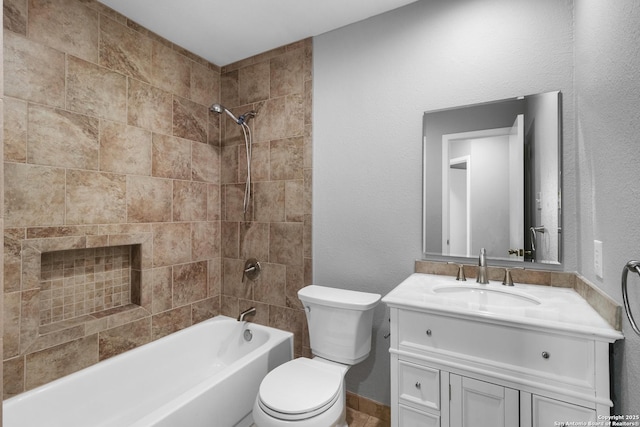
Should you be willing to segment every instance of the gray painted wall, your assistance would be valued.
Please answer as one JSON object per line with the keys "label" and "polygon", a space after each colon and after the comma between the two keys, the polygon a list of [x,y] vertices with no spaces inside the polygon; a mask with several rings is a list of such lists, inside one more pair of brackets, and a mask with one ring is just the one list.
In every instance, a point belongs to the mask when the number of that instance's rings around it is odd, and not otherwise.
{"label": "gray painted wall", "polygon": [[[602,1],[598,0],[577,0],[575,9],[576,96],[576,137],[575,160],[577,179],[578,271],[621,304],[620,276],[623,267],[629,259],[640,259],[640,168],[638,155],[640,143],[640,3],[636,0]],[[640,337],[635,335],[623,314],[623,333],[627,339],[615,346],[614,390],[618,413],[627,414],[640,414]],[[640,322],[640,279],[632,272],[629,276],[630,301],[633,306],[636,320]],[[603,254],[604,278],[597,278],[593,269],[593,239],[603,240]]]}
{"label": "gray painted wall", "polygon": [[[321,284],[386,293],[413,271],[413,261],[421,257],[421,124],[423,111],[554,90],[563,91],[564,270],[579,272],[621,304],[620,273],[627,260],[640,258],[640,168],[638,164],[640,121],[640,4],[635,0],[566,0],[423,0],[402,9],[314,38],[314,281]],[[387,310],[382,305],[376,312],[372,357],[349,371],[348,390],[389,404],[388,341],[382,337],[388,331]],[[613,377],[616,413],[640,414],[640,341],[623,316],[624,342],[615,345]],[[593,273],[593,239],[604,241],[604,279]],[[630,298],[640,317],[640,279],[631,275]]]}

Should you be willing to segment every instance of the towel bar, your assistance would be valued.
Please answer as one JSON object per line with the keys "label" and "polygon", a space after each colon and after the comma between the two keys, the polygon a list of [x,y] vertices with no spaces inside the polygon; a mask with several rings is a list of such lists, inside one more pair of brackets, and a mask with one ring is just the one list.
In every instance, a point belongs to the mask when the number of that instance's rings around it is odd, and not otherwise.
{"label": "towel bar", "polygon": [[628,318],[632,327],[636,334],[640,335],[640,329],[636,323],[632,314],[628,299],[627,284],[627,275],[629,270],[634,271],[640,275],[640,261],[631,260],[627,263],[623,269],[621,281],[622,283],[622,293],[625,310]]}

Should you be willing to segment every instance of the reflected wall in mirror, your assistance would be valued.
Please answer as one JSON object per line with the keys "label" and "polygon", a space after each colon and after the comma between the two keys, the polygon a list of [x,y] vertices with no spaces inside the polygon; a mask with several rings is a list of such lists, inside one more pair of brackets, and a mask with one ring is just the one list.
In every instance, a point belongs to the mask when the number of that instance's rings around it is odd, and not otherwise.
{"label": "reflected wall in mirror", "polygon": [[561,93],[557,91],[425,113],[423,119],[423,250],[425,258],[435,257],[476,258],[482,247],[486,248],[488,258],[495,260],[549,264],[561,264]]}

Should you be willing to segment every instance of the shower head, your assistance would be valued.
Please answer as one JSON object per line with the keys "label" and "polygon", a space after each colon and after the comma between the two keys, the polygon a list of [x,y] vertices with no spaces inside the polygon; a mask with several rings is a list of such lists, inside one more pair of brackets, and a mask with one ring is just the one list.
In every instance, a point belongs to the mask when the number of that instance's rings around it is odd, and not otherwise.
{"label": "shower head", "polygon": [[220,114],[224,112],[230,116],[237,124],[241,125],[246,123],[250,119],[256,116],[256,112],[252,110],[241,115],[237,117],[229,110],[220,104],[215,103],[210,107],[210,111]]}
{"label": "shower head", "polygon": [[216,103],[215,103],[210,107],[210,111],[220,114],[224,112],[230,116],[236,123],[241,124],[243,121],[240,120],[229,110],[220,104]]}

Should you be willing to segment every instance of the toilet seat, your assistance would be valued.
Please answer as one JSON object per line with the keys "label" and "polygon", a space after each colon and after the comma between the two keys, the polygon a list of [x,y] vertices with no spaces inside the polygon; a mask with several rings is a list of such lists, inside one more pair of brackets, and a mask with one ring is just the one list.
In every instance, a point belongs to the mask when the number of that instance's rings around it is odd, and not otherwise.
{"label": "toilet seat", "polygon": [[301,420],[313,417],[326,411],[335,404],[342,395],[343,374],[340,370],[328,365],[305,358],[298,358],[279,366],[266,375],[259,388],[258,403],[261,409],[274,418],[290,421]]}

